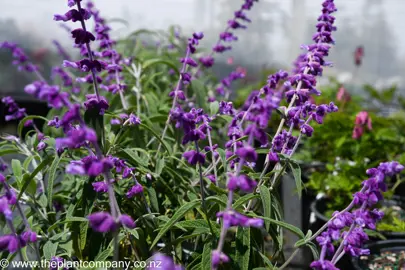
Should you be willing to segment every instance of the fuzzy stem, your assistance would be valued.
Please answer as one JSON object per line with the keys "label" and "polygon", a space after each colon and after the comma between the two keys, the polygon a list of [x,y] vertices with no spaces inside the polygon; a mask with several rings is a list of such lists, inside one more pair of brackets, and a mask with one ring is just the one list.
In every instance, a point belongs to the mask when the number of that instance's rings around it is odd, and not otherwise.
{"label": "fuzzy stem", "polygon": [[299,250],[299,248],[297,248],[284,263],[283,265],[276,269],[280,270],[284,269],[293,259],[297,254]]}
{"label": "fuzzy stem", "polygon": [[[213,168],[214,170],[215,182],[216,186],[219,186],[219,181],[217,173],[216,162],[215,153],[213,147],[211,135],[209,127],[207,130],[207,134],[208,140],[212,155]],[[201,173],[201,170],[200,171]]]}
{"label": "fuzzy stem", "polygon": [[[175,88],[174,93],[173,103],[171,109],[172,110],[174,109],[177,104],[177,91],[179,91],[182,80],[182,74],[187,71],[187,64],[184,60],[177,84]],[[164,131],[163,129],[161,140],[162,142],[165,138],[165,137],[168,127],[170,123],[171,117],[170,113],[169,111],[169,115],[165,124]],[[187,48],[186,57],[185,59],[189,58],[191,52],[189,46]],[[156,155],[156,159],[161,149],[161,145],[160,141],[158,147]]]}

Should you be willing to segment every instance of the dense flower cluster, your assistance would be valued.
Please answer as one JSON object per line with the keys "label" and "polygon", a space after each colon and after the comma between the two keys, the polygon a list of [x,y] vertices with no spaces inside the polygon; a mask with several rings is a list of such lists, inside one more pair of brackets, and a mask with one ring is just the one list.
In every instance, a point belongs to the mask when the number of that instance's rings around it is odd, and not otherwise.
{"label": "dense flower cluster", "polygon": [[246,11],[250,10],[253,6],[258,0],[244,0],[244,2],[238,10],[234,12],[234,17],[230,20],[228,20],[227,26],[225,30],[219,34],[219,39],[212,49],[211,55],[200,57],[199,62],[206,68],[212,67],[215,61],[213,57],[213,53],[222,53],[226,51],[233,49],[231,46],[224,44],[239,40],[232,31],[239,29],[245,29],[248,27],[243,23],[249,23],[252,21],[246,16]]}
{"label": "dense flower cluster", "polygon": [[[391,177],[401,172],[405,167],[397,162],[387,162],[381,164],[376,168],[367,169],[367,174],[370,178],[363,182],[361,191],[353,194],[353,200],[347,208],[340,212],[335,212],[330,220],[327,224],[327,230],[320,235],[316,239],[322,249],[319,260],[313,262],[310,266],[317,270],[332,270],[339,269],[334,266],[341,258],[346,253],[356,257],[369,254],[369,250],[361,248],[368,239],[368,237],[364,230],[365,229],[375,230],[377,222],[382,219],[384,213],[376,209],[371,209],[378,201],[382,199],[382,192],[386,192],[387,188],[383,180],[387,177]],[[341,239],[341,243],[336,251],[333,243]],[[326,259],[327,254],[333,259]],[[354,209],[357,205],[360,208]]]}

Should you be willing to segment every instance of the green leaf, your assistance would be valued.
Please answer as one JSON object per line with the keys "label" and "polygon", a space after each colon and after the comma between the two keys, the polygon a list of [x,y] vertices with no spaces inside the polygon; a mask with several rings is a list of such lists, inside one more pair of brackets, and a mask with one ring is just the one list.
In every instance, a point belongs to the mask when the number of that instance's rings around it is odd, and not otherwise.
{"label": "green leaf", "polygon": [[104,117],[104,115],[100,114],[100,109],[96,107],[92,107],[94,108],[87,109],[84,114],[84,119],[85,123],[95,131],[97,136],[98,141],[98,145],[103,148],[106,146],[102,144],[105,142]]}
{"label": "green leaf", "polygon": [[263,261],[269,268],[267,269],[274,269],[274,267],[269,258],[261,252],[257,250],[256,250],[259,254],[263,260]]}
{"label": "green leaf", "polygon": [[299,228],[287,223],[273,219],[265,217],[260,216],[259,218],[261,218],[265,220],[263,221],[268,221],[286,229],[297,235],[297,236],[301,238],[305,238],[305,236],[304,234]]}
{"label": "green leaf", "polygon": [[135,166],[139,165],[144,167],[148,167],[148,161],[140,157],[137,152],[134,151],[130,149],[122,149],[122,153],[125,155],[126,159],[127,159]]}
{"label": "green leaf", "polygon": [[148,186],[147,189],[148,194],[152,209],[156,212],[159,212],[159,204],[157,196],[155,189],[151,186]]}
{"label": "green leaf", "polygon": [[58,243],[56,242],[47,241],[44,245],[43,248],[43,253],[46,260],[50,260],[52,257],[56,255],[57,247],[58,247]]}
{"label": "green leaf", "polygon": [[156,165],[155,172],[159,177],[160,175],[161,174],[163,169],[165,166],[165,162],[164,157],[158,160]]}
{"label": "green leaf", "polygon": [[153,248],[165,233],[180,219],[189,211],[199,205],[200,201],[201,200],[195,200],[182,205],[174,214],[161,230],[160,230],[158,234],[154,240],[150,248],[150,250]]}
{"label": "green leaf", "polygon": [[319,257],[319,252],[317,247],[313,242],[309,242],[308,241],[307,246],[310,248],[313,255],[313,260],[317,260]]}
{"label": "green leaf", "polygon": [[22,138],[22,131],[26,122],[26,121],[36,119],[40,119],[46,122],[47,124],[48,120],[48,119],[44,117],[36,115],[30,115],[25,117],[19,122],[17,130],[18,132],[19,137]]}
{"label": "green leaf", "polygon": [[[270,218],[271,218],[271,208],[272,210],[271,203],[271,197],[269,189],[266,186],[262,185],[259,188],[264,213],[263,213],[265,217]],[[269,230],[270,222],[266,220],[265,221],[265,227],[267,231]]]}
{"label": "green leaf", "polygon": [[213,101],[215,102],[211,102],[210,105],[210,111],[211,115],[216,115],[218,113],[219,109],[219,102],[217,101]]}
{"label": "green leaf", "polygon": [[13,173],[16,180],[19,186],[21,185],[22,179],[22,169],[21,162],[19,160],[15,159],[13,159],[11,163]]}
{"label": "green leaf", "polygon": [[248,227],[238,227],[236,235],[236,256],[235,260],[240,267],[241,270],[247,270],[249,269],[250,249],[251,251],[250,242],[250,228]]}
{"label": "green leaf", "polygon": [[52,209],[52,203],[53,189],[54,183],[56,176],[56,172],[59,165],[59,163],[65,152],[63,152],[60,158],[58,155],[55,155],[54,161],[51,164],[48,176],[47,192],[48,202],[49,209]]}
{"label": "green leaf", "polygon": [[151,67],[158,64],[162,64],[166,65],[174,70],[178,75],[179,73],[179,71],[176,65],[173,63],[169,61],[157,58],[158,59],[150,59],[143,62],[142,68],[144,71],[150,67]]}
{"label": "green leaf", "polygon": [[151,132],[154,137],[160,142],[166,151],[170,154],[169,147],[167,143],[161,139],[159,134],[158,134],[151,128],[144,124],[140,124],[140,126],[144,128],[145,129],[146,129]]}
{"label": "green leaf", "polygon": [[10,154],[15,154],[19,153],[19,150],[17,149],[0,149],[0,156],[2,156]]}
{"label": "green leaf", "polygon": [[104,250],[99,252],[95,258],[94,260],[97,261],[104,261],[113,253],[113,249],[112,248],[108,248]]}
{"label": "green leaf", "polygon": [[301,198],[302,194],[302,185],[301,174],[301,170],[299,164],[291,160],[290,161],[289,163],[288,163],[292,171],[295,181],[299,197]]}
{"label": "green leaf", "polygon": [[211,242],[209,242],[205,244],[203,249],[201,265],[201,270],[210,270],[212,265],[211,259],[212,247]]}
{"label": "green leaf", "polygon": [[259,197],[259,195],[257,194],[249,193],[237,199],[234,203],[232,207],[234,209],[236,209],[241,206],[245,203],[251,200]]}
{"label": "green leaf", "polygon": [[22,195],[30,184],[30,183],[39,172],[47,165],[52,161],[52,157],[50,156],[49,156],[39,164],[31,174],[30,176],[25,179],[24,178],[24,183],[19,193],[17,200],[20,200]]}

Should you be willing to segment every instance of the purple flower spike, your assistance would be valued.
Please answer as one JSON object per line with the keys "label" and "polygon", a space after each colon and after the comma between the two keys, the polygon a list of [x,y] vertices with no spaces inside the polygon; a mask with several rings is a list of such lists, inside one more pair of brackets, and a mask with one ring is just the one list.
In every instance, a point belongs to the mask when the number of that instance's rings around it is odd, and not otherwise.
{"label": "purple flower spike", "polygon": [[106,212],[99,212],[92,214],[87,217],[89,219],[90,225],[92,229],[98,232],[102,232],[102,233],[114,231],[118,228],[118,225],[110,214]]}

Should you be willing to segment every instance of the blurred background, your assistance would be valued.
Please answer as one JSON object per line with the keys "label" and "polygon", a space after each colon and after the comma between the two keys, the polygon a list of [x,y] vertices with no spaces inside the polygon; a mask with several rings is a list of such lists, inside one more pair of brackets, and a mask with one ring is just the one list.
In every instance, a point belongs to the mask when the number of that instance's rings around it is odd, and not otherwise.
{"label": "blurred background", "polygon": [[[339,10],[336,25],[340,30],[335,33],[336,45],[329,59],[334,63],[334,68],[327,70],[327,75],[336,76],[340,81],[360,86],[366,82],[378,87],[396,84],[400,93],[405,85],[405,36],[402,31],[405,25],[405,0],[340,0],[337,4]],[[238,31],[239,41],[234,43],[232,51],[223,54],[223,63],[232,55],[235,64],[247,67],[251,76],[265,68],[288,68],[300,52],[300,45],[309,42],[314,31],[315,19],[320,12],[321,0],[261,0],[248,14],[253,21],[247,31]],[[115,21],[111,24],[115,37],[123,37],[140,28],[157,29],[165,30],[171,25],[179,25],[185,35],[194,31],[203,31],[206,35],[203,46],[209,49],[216,40],[219,32],[223,30],[227,20],[232,16],[232,12],[240,6],[240,0],[96,0],[96,5],[104,16]],[[62,60],[54,55],[56,48],[52,43],[55,39],[67,50],[74,51],[68,32],[53,20],[53,14],[66,12],[66,0],[38,0],[34,1],[20,0],[0,0],[1,11],[0,16],[0,41],[8,40],[18,42],[33,56],[34,61],[42,62],[45,67]],[[15,95],[23,95],[23,86],[29,81],[28,75],[20,73],[8,65],[12,57],[5,51],[0,53],[0,92],[11,92]],[[353,58],[354,52],[357,46],[364,46],[364,56],[362,66],[357,71]]]}

